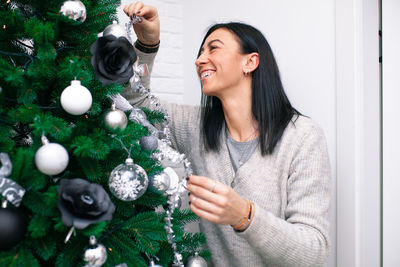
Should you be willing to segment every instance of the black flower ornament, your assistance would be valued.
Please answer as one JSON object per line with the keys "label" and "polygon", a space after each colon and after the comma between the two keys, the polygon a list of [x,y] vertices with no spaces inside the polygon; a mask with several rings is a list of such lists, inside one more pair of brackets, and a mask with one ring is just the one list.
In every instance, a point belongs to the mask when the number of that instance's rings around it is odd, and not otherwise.
{"label": "black flower ornament", "polygon": [[116,207],[111,201],[108,195],[102,186],[91,183],[83,179],[77,178],[75,179],[61,179],[58,191],[59,195],[58,200],[58,206],[62,214],[62,222],[68,227],[73,226],[78,229],[82,229],[93,223],[111,220]]}
{"label": "black flower ornament", "polygon": [[93,56],[91,62],[94,68],[95,73],[100,82],[104,85],[107,85],[112,83],[125,84],[133,75],[133,65],[137,59],[136,53],[131,43],[124,37],[117,37],[113,35],[107,35],[98,38],[92,45],[90,49]]}

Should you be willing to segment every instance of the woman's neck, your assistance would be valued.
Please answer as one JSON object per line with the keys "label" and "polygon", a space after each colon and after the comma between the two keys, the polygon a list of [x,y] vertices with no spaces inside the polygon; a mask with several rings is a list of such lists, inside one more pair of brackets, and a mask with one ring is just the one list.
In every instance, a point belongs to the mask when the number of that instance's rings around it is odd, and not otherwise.
{"label": "woman's neck", "polygon": [[252,112],[251,89],[249,90],[241,90],[237,91],[234,95],[227,97],[220,98],[222,103],[224,114],[226,124],[230,134],[233,139],[240,142],[244,142],[252,140],[258,137],[258,124],[253,116]]}

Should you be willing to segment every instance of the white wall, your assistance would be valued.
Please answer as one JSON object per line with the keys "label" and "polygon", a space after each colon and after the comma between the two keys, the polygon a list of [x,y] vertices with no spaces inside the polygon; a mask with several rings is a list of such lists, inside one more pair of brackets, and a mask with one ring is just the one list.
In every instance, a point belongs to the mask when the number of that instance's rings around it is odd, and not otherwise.
{"label": "white wall", "polygon": [[400,180],[399,167],[400,159],[399,155],[400,143],[399,139],[400,135],[399,117],[400,113],[400,54],[399,50],[400,44],[400,2],[396,0],[382,0],[382,42],[383,47],[382,51],[383,55],[383,82],[382,86],[383,94],[383,266],[388,267],[395,267],[400,266],[399,239],[400,241],[400,209],[398,208],[400,201]]}
{"label": "white wall", "polygon": [[336,218],[336,200],[335,196],[336,174],[336,123],[335,70],[335,0],[284,1],[268,0],[261,1],[253,0],[244,1],[236,0],[225,1],[205,0],[201,1],[191,0],[185,0],[183,6],[184,34],[184,83],[185,87],[184,98],[186,103],[196,104],[200,103],[200,84],[196,75],[194,63],[200,44],[207,28],[215,22],[240,21],[253,25],[263,32],[271,46],[277,60],[286,92],[293,105],[302,113],[309,116],[321,125],[324,130],[327,139],[332,169],[332,181],[333,189],[331,215],[331,230],[332,248],[328,266],[336,266],[336,244],[335,240]]}
{"label": "white wall", "polygon": [[[161,24],[161,31],[160,38],[161,42],[159,51],[156,58],[152,73],[151,86],[152,92],[165,100],[178,103],[183,103],[184,84],[183,73],[183,19],[182,0],[145,0],[145,4],[157,7]],[[128,18],[123,12],[123,7],[128,4],[135,2],[131,0],[122,0],[121,5],[118,10],[119,23],[123,25],[128,22]]]}

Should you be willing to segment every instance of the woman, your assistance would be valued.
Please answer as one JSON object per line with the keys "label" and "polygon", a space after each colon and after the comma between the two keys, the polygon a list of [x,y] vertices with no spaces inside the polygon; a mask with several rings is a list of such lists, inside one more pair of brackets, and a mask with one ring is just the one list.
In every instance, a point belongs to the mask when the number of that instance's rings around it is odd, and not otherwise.
{"label": "woman", "polygon": [[[173,146],[190,157],[195,175],[190,176],[187,188],[190,193],[190,208],[201,218],[200,228],[207,238],[207,244],[212,254],[213,266],[324,266],[328,253],[329,242],[328,231],[328,212],[330,192],[330,168],[325,138],[320,128],[311,120],[303,116],[292,107],[284,92],[273,53],[263,35],[253,27],[239,22],[213,25],[204,38],[195,64],[202,84],[202,108],[167,104],[166,108],[172,120],[171,127]],[[156,8],[137,2],[125,7],[124,11],[129,16],[135,14],[144,17],[143,22],[134,26],[139,41],[135,44],[139,57],[151,67],[159,44],[159,21]],[[136,102],[128,92],[124,92],[131,102]]]}

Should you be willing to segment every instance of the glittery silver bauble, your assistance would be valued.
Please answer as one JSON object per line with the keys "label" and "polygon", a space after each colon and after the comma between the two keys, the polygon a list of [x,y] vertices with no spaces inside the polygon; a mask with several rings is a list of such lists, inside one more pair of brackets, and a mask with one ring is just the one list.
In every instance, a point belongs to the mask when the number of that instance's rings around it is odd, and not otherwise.
{"label": "glittery silver bauble", "polygon": [[175,209],[180,209],[181,205],[182,205],[182,201],[181,196],[177,194],[177,195],[174,196],[173,203]]}
{"label": "glittery silver bauble", "polygon": [[185,267],[206,267],[208,266],[206,261],[200,256],[196,252],[195,256],[192,256],[188,258],[185,264]]}
{"label": "glittery silver bauble", "polygon": [[115,21],[113,21],[113,23],[109,25],[105,28],[103,32],[103,36],[112,35],[113,35],[118,38],[119,37],[125,37],[126,35],[126,33],[124,29]]}
{"label": "glittery silver bauble", "polygon": [[87,14],[85,5],[80,1],[78,0],[69,0],[64,2],[62,6],[61,5],[60,14],[61,14],[69,18],[79,22],[84,22]]}
{"label": "glittery silver bauble", "polygon": [[164,172],[169,176],[170,182],[169,188],[166,191],[167,194],[169,195],[174,193],[177,191],[179,183],[179,177],[175,171],[170,167],[168,167],[164,169]]}
{"label": "glittery silver bauble", "polygon": [[75,115],[81,115],[87,112],[91,108],[92,102],[92,96],[90,92],[86,87],[82,86],[80,80],[72,80],[70,86],[66,87],[63,91],[60,98],[60,102],[64,110],[70,114]]}
{"label": "glittery silver bauble", "polygon": [[39,148],[35,155],[35,163],[38,169],[43,173],[49,175],[55,175],[60,173],[65,170],[68,164],[69,160],[69,156],[67,151],[62,145],[55,143],[49,143],[46,137],[42,136],[43,146]]}
{"label": "glittery silver bauble", "polygon": [[162,172],[159,174],[153,175],[149,177],[149,189],[154,192],[159,193],[163,193],[169,188],[170,184],[170,179],[167,173],[163,172]]}
{"label": "glittery silver bauble", "polygon": [[111,172],[109,180],[109,187],[114,196],[121,200],[126,201],[132,201],[138,198],[144,194],[147,189],[149,181],[146,173],[144,169],[138,165],[134,163],[132,159],[128,158],[124,164],[119,165]]}
{"label": "glittery silver bauble", "polygon": [[99,267],[103,265],[106,261],[107,259],[107,255],[106,248],[101,244],[96,244],[96,240],[94,236],[93,236],[91,237],[90,238],[90,242],[92,246],[94,246],[95,247],[86,250],[84,256],[84,260],[88,263],[84,266],[86,267]]}
{"label": "glittery silver bauble", "polygon": [[115,108],[115,104],[113,104],[110,110],[106,113],[104,118],[105,122],[105,125],[108,130],[112,132],[123,130],[126,128],[128,121],[127,117],[124,112],[120,110]]}
{"label": "glittery silver bauble", "polygon": [[141,137],[139,141],[140,145],[143,150],[153,150],[157,149],[158,145],[158,138],[154,136],[150,135],[151,136],[145,136]]}

